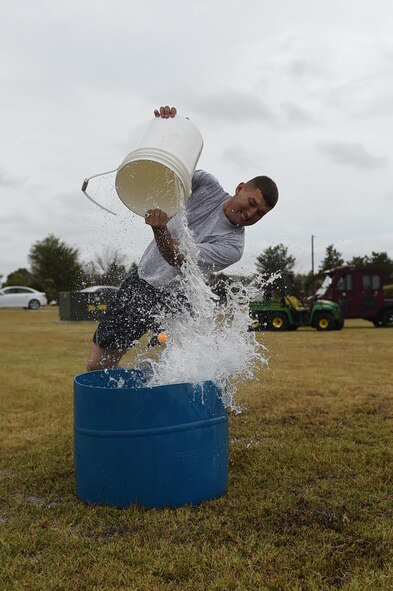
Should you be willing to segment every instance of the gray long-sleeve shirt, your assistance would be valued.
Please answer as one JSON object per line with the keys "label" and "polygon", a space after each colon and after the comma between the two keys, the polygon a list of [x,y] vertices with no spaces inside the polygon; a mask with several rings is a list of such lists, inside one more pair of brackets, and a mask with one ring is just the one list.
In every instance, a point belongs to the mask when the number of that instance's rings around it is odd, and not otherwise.
{"label": "gray long-sleeve shirt", "polygon": [[[212,272],[218,272],[241,259],[244,248],[244,228],[233,225],[226,217],[223,210],[223,204],[231,197],[221,186],[214,176],[202,170],[198,170],[194,174],[192,180],[192,191],[186,206],[186,215],[189,228],[193,235],[199,255],[198,260],[198,265],[207,278]],[[152,240],[143,254],[138,267],[139,276],[153,286],[159,288],[167,287],[179,274],[179,269],[168,264],[162,257],[154,240]],[[168,222],[168,228],[174,239],[178,239],[177,225],[178,221],[178,214]]]}

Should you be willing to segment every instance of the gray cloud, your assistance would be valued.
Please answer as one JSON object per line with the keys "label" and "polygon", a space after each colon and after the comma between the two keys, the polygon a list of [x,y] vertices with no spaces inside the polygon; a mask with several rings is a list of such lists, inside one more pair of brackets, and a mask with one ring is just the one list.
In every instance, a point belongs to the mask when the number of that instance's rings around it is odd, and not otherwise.
{"label": "gray cloud", "polygon": [[228,121],[232,124],[260,121],[266,122],[272,124],[276,122],[276,117],[272,110],[261,100],[257,96],[251,94],[240,93],[236,91],[227,91],[198,97],[197,101],[190,97],[190,103],[196,111],[200,112],[202,116],[214,120]]}
{"label": "gray cloud", "polygon": [[290,60],[286,67],[287,71],[293,76],[297,78],[302,78],[310,76],[314,76],[315,74],[319,73],[319,69],[312,63],[308,60],[304,58],[296,58]]}
{"label": "gray cloud", "polygon": [[[21,0],[5,4],[0,52],[5,57],[0,79],[7,92],[0,94],[0,121],[4,147],[0,162],[1,222],[0,272],[7,273],[24,264],[31,244],[51,232],[88,254],[114,243],[127,251],[134,261],[152,237],[142,220],[121,214],[116,219],[88,202],[79,189],[83,177],[115,167],[134,146],[156,106],[169,101],[194,120],[206,140],[199,167],[211,171],[229,191],[240,181],[265,172],[279,181],[281,204],[264,223],[248,229],[247,247],[253,271],[252,251],[257,254],[268,245],[280,242],[293,244],[294,254],[308,248],[311,231],[324,245],[351,238],[354,250],[345,256],[359,255],[357,237],[363,251],[386,250],[393,256],[389,221],[393,214],[391,173],[385,156],[389,156],[393,98],[391,21],[393,5],[389,0],[380,0],[380,10],[370,11],[367,3],[334,1],[318,4],[318,10],[310,10],[309,0],[285,4],[285,18],[290,27],[282,27],[282,5],[250,0],[246,37],[238,32],[244,19],[244,3],[202,1],[192,4],[172,0],[171,9],[158,0],[148,0],[142,3],[117,0],[114,4],[69,0],[60,7],[45,0]],[[336,167],[335,180],[347,195],[344,212],[332,227],[320,222],[320,208],[333,197],[326,160],[342,164]],[[121,206],[108,181],[98,179],[91,186],[92,197],[120,214]],[[352,207],[361,195],[367,204],[368,189],[358,168],[378,172],[374,209]],[[301,207],[306,193],[314,195],[309,207]],[[328,142],[336,137],[347,142]],[[377,248],[375,235],[382,236]]]}
{"label": "gray cloud", "polygon": [[12,225],[19,226],[19,224],[27,224],[29,221],[29,217],[25,213],[13,211],[11,212],[0,212],[0,222],[5,230],[6,226],[9,230]]}
{"label": "gray cloud", "polygon": [[8,176],[0,169],[0,186],[7,187],[15,187],[19,185],[20,183],[21,182],[16,179],[12,178]]}
{"label": "gray cloud", "polygon": [[386,157],[379,157],[368,152],[360,142],[351,143],[335,141],[320,143],[319,146],[319,151],[326,155],[330,160],[338,164],[352,166],[361,169],[381,169],[386,168],[388,162]]}
{"label": "gray cloud", "polygon": [[375,118],[378,117],[382,118],[389,117],[393,117],[393,94],[384,92],[369,100],[367,107],[367,115]]}
{"label": "gray cloud", "polygon": [[286,122],[291,125],[296,126],[301,126],[310,125],[314,123],[314,119],[310,113],[304,109],[291,102],[284,102],[281,107]]}
{"label": "gray cloud", "polygon": [[239,168],[243,170],[245,174],[252,169],[254,170],[261,166],[260,165],[261,159],[256,156],[255,151],[249,151],[239,146],[233,145],[227,147],[223,152],[223,159],[229,163],[234,165]]}

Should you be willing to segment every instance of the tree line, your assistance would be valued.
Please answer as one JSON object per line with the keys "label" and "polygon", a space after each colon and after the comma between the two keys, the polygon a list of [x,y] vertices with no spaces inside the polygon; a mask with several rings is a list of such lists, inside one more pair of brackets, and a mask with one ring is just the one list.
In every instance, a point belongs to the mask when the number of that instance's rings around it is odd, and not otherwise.
{"label": "tree line", "polygon": [[326,247],[325,254],[316,273],[311,272],[303,274],[293,272],[296,260],[293,256],[288,253],[288,248],[281,243],[267,248],[256,259],[256,268],[258,273],[264,275],[268,276],[278,271],[287,272],[293,274],[296,291],[302,296],[310,295],[320,285],[324,271],[345,265],[353,266],[361,268],[373,267],[379,269],[382,274],[384,284],[387,285],[393,283],[393,260],[388,256],[387,252],[380,252],[372,251],[371,254],[362,256],[355,256],[350,259],[345,261],[341,253],[331,244]]}
{"label": "tree line", "polygon": [[[51,233],[44,240],[33,243],[28,254],[29,268],[19,268],[8,275],[1,286],[24,285],[45,292],[49,301],[57,299],[59,291],[70,291],[80,289],[89,285],[111,285],[118,286],[137,266],[135,262],[130,262],[124,253],[112,249],[106,248],[92,260],[86,263],[81,263],[79,250],[70,246]],[[381,270],[385,284],[393,284],[393,261],[386,252],[373,252],[368,255],[356,256],[345,262],[342,255],[332,244],[326,247],[325,255],[314,275],[310,272],[305,274],[294,273],[296,258],[288,252],[288,247],[281,243],[267,248],[255,259],[256,273],[267,277],[279,271],[293,274],[296,291],[301,296],[308,296],[319,286],[323,271],[346,264],[361,267],[375,267]],[[212,281],[213,286],[218,294],[231,280],[230,274],[220,273],[215,275]],[[251,277],[242,277],[247,283]]]}
{"label": "tree line", "polygon": [[136,263],[128,261],[126,255],[118,251],[107,248],[92,260],[85,263],[81,262],[79,249],[69,246],[59,238],[50,233],[44,240],[35,242],[31,247],[28,256],[29,268],[19,268],[8,275],[3,283],[2,287],[14,285],[28,286],[46,293],[48,301],[57,300],[59,291],[68,291],[77,290],[90,285],[111,285],[118,286],[123,280],[128,275],[136,268]]}

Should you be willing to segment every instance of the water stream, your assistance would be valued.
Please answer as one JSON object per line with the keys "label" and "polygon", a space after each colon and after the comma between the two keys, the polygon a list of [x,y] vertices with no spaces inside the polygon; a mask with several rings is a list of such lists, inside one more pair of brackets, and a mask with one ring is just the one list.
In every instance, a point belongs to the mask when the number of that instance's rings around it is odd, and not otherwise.
{"label": "water stream", "polygon": [[184,206],[177,216],[177,230],[181,253],[187,253],[186,262],[181,266],[180,287],[190,305],[183,307],[179,313],[172,317],[165,315],[157,317],[157,324],[167,332],[167,341],[157,358],[147,351],[138,354],[135,366],[143,367],[147,364],[151,367],[152,375],[148,385],[155,386],[179,383],[200,383],[211,380],[223,390],[226,406],[238,411],[236,400],[236,389],[243,379],[252,378],[257,367],[267,363],[265,347],[257,341],[254,332],[249,331],[249,301],[260,286],[251,285],[246,288],[241,284],[232,284],[228,290],[226,304],[220,304],[217,297],[206,283],[197,263],[198,259],[198,250],[187,224]]}

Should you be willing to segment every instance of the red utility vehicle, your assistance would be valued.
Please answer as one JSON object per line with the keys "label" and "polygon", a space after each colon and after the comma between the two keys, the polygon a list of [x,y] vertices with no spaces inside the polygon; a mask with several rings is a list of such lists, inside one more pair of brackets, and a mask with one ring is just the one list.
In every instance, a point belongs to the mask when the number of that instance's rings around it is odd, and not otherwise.
{"label": "red utility vehicle", "polygon": [[393,327],[393,298],[388,298],[384,296],[382,276],[381,272],[375,268],[361,268],[350,266],[344,266],[323,272],[325,277],[321,286],[312,297],[313,300],[326,299],[338,303],[342,309],[344,318],[361,318],[371,321],[376,327]]}

